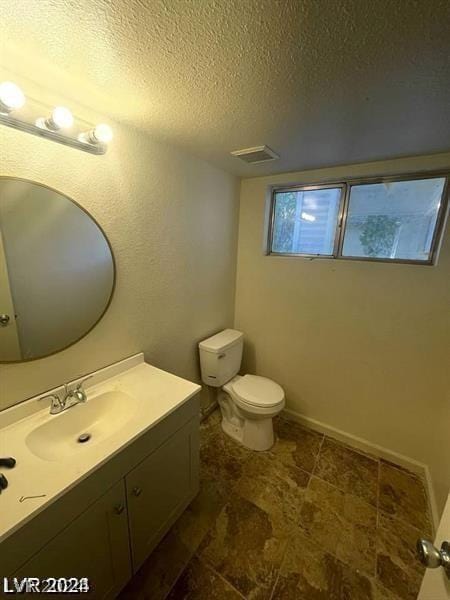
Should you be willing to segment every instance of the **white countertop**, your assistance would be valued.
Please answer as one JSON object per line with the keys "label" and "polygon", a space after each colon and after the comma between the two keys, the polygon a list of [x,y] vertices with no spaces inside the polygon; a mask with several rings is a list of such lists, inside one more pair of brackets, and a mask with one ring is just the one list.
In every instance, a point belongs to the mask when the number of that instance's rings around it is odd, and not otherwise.
{"label": "white countertop", "polygon": [[[87,402],[94,401],[97,396],[106,392],[118,391],[132,397],[134,402],[134,413],[119,428],[106,438],[99,441],[92,440],[85,445],[78,445],[75,453],[61,460],[47,460],[39,457],[30,450],[26,441],[28,434],[51,419],[60,419],[64,414],[82,409],[83,405],[75,406],[57,415],[49,415],[49,401],[42,401],[37,397],[0,413],[0,457],[12,456],[18,461],[15,469],[2,469],[8,480],[10,486],[0,494],[0,542],[98,468],[143,433],[151,428],[201,390],[200,386],[144,363],[143,355],[139,354],[94,373],[90,385],[86,384]],[[29,496],[44,496],[23,501],[19,499]]]}

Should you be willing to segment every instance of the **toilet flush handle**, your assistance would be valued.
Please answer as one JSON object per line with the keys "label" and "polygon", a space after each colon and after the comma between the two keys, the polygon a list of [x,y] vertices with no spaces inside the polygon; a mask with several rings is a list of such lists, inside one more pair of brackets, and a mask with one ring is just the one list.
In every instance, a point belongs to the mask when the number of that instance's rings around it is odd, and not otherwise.
{"label": "toilet flush handle", "polygon": [[226,355],[225,353],[221,353],[218,355],[218,359],[221,359],[225,357]]}

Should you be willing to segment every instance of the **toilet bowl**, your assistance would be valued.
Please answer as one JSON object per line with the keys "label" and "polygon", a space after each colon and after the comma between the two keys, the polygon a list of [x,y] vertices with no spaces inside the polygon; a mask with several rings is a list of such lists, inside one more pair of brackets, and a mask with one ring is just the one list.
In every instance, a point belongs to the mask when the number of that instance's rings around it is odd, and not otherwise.
{"label": "toilet bowl", "polygon": [[261,451],[268,450],[274,443],[273,427],[272,420],[285,406],[285,397],[282,387],[270,379],[254,375],[237,375],[241,364],[243,347],[243,333],[235,330],[227,329],[199,343],[202,378],[205,383],[218,388],[218,401],[222,415],[222,428],[224,432],[251,450]]}
{"label": "toilet bowl", "polygon": [[274,442],[272,419],[285,407],[284,391],[279,385],[267,378],[251,375],[244,376],[236,376],[221,389],[218,400],[222,415],[222,427],[225,432],[248,448],[258,451],[270,450]]}

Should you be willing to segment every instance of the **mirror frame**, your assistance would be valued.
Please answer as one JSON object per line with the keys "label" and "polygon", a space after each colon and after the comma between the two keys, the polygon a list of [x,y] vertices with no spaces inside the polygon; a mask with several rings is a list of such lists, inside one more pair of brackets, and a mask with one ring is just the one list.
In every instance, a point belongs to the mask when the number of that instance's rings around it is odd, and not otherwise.
{"label": "mirror frame", "polygon": [[48,185],[32,180],[14,176],[0,175],[0,181],[6,179],[19,181],[33,184],[45,188],[62,196],[75,205],[89,217],[95,224],[103,235],[110,251],[113,265],[113,281],[110,295],[107,303],[104,309],[98,318],[86,332],[78,338],[67,345],[51,353],[36,357],[10,361],[0,361],[0,365],[7,364],[18,364],[37,361],[53,356],[73,346],[87,336],[99,323],[102,320],[110,306],[115,292],[117,280],[117,264],[111,243],[103,228],[95,218],[80,204],[64,193]]}

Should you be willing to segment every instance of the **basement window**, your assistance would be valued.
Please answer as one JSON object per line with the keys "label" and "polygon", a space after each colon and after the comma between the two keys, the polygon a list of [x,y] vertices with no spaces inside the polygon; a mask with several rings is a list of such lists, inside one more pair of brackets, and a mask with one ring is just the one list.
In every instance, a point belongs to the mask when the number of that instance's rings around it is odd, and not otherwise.
{"label": "basement window", "polygon": [[434,264],[444,223],[447,205],[447,175],[424,175],[412,177],[395,177],[383,179],[352,180],[331,184],[273,189],[268,244],[269,254],[287,256],[317,257],[425,264]]}
{"label": "basement window", "polygon": [[339,215],[339,209],[342,202],[343,192],[343,186],[327,187],[318,186],[276,192],[275,196],[274,209],[274,222],[272,244],[272,252],[282,254],[332,256],[334,251]]}

